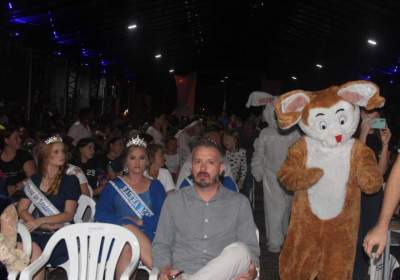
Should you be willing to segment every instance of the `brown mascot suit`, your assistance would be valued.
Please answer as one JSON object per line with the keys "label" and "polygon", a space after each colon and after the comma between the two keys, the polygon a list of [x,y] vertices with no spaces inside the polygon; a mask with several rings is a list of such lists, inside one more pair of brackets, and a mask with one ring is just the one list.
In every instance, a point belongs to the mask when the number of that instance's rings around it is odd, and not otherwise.
{"label": "brown mascot suit", "polygon": [[382,107],[385,99],[379,95],[379,89],[375,84],[364,81],[353,81],[340,86],[333,86],[324,90],[313,92],[298,90],[292,91],[280,96],[275,105],[278,122],[281,128],[286,129],[298,124],[306,135],[290,148],[287,158],[278,173],[278,178],[287,189],[294,192],[294,196],[288,233],[280,257],[280,276],[282,280],[336,280],[351,279],[354,261],[360,211],[360,192],[371,193],[378,191],[382,184],[382,178],[373,153],[367,146],[352,137],[356,130],[360,119],[360,106],[370,109]]}

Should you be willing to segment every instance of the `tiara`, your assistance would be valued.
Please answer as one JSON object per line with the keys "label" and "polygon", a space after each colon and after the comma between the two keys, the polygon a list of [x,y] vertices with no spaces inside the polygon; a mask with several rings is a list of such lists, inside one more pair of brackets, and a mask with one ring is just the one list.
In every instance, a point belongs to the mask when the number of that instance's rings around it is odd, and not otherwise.
{"label": "tiara", "polygon": [[147,146],[146,141],[145,143],[144,139],[140,138],[138,134],[135,139],[134,137],[133,139],[133,137],[127,142],[126,147],[127,148],[128,148],[133,145],[136,146],[142,147],[146,148]]}
{"label": "tiara", "polygon": [[57,136],[53,136],[48,138],[43,142],[48,145],[49,144],[58,142],[62,143],[63,141],[61,137]]}

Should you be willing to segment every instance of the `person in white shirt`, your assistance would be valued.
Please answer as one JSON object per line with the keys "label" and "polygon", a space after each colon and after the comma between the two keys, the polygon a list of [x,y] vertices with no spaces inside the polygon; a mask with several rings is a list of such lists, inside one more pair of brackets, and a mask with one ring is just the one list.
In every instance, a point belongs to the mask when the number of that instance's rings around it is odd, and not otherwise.
{"label": "person in white shirt", "polygon": [[180,169],[181,164],[181,160],[177,150],[178,145],[177,144],[177,139],[174,137],[170,137],[166,140],[165,145],[165,157],[166,161],[165,164],[167,168],[170,172],[175,181],[177,177]]}
{"label": "person in white shirt", "polygon": [[164,145],[163,141],[166,134],[166,128],[168,124],[165,114],[159,114],[154,117],[152,125],[146,130],[146,133],[152,136],[155,144]]}
{"label": "person in white shirt", "polygon": [[90,121],[92,117],[92,113],[90,109],[88,108],[83,108],[79,113],[79,120],[74,123],[69,129],[67,135],[73,139],[72,145],[76,146],[80,139],[84,138],[88,138],[92,137],[92,132],[89,126]]}
{"label": "person in white shirt", "polygon": [[192,137],[199,136],[201,133],[202,126],[200,121],[194,121],[181,130],[176,133],[175,136],[178,142],[178,153],[182,162],[186,161],[187,158],[191,156],[191,149],[190,145],[192,141]]}
{"label": "person in white shirt", "polygon": [[161,145],[155,144],[150,144],[147,148],[149,159],[149,165],[147,169],[144,173],[144,175],[149,177],[152,179],[156,179],[160,181],[164,188],[167,193],[171,191],[175,190],[175,185],[171,174],[167,169],[162,167],[165,165],[165,160],[163,148]]}

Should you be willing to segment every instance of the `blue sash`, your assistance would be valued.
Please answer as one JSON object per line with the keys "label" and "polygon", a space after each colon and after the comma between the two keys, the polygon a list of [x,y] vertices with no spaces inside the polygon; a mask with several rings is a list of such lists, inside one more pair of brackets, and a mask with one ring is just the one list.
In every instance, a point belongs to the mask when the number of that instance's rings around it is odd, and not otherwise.
{"label": "blue sash", "polygon": [[154,215],[152,211],[145,203],[136,192],[134,192],[122,178],[118,176],[113,180],[109,182],[112,186],[126,203],[136,215],[139,219],[143,220],[144,215],[145,216],[150,217]]}
{"label": "blue sash", "polygon": [[23,182],[24,186],[24,191],[28,198],[29,198],[36,208],[38,208],[41,213],[46,217],[60,214],[60,212],[48,199],[40,190],[34,183],[31,179],[29,179]]}

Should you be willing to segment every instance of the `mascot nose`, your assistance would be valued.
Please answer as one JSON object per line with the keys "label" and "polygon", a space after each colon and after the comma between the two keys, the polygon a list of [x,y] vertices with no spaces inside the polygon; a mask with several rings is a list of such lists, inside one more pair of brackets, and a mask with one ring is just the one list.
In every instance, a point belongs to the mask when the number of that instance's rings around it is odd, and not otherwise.
{"label": "mascot nose", "polygon": [[340,143],[342,140],[342,135],[337,135],[335,136],[337,143]]}

